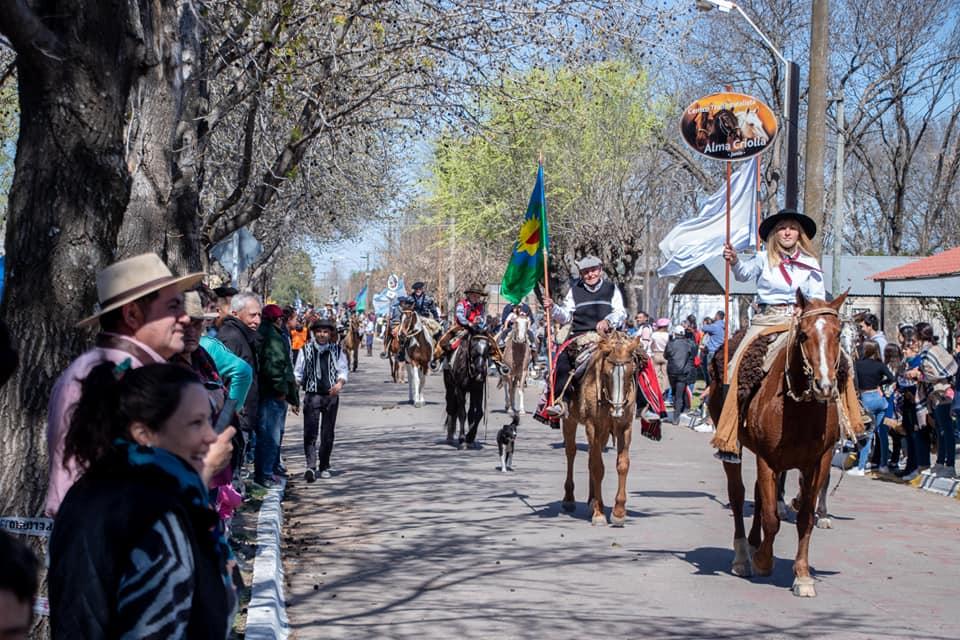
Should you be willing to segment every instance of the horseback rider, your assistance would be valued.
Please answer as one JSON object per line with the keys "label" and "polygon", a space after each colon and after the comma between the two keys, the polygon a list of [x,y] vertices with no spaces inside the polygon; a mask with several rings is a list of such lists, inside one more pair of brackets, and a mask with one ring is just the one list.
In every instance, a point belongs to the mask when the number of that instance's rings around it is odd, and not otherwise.
{"label": "horseback rider", "polygon": [[[733,382],[741,357],[760,334],[777,336],[769,346],[765,360],[769,362],[787,343],[786,329],[777,333],[774,328],[778,326],[788,327],[799,310],[795,305],[798,288],[806,298],[825,299],[826,295],[822,271],[811,242],[817,231],[815,220],[793,209],[783,209],[778,213],[763,220],[759,228],[760,237],[764,239],[766,249],[758,251],[752,256],[741,257],[729,243],[724,247],[723,256],[730,266],[737,280],[743,282],[753,279],[757,284],[757,300],[761,312],[754,315],[750,325],[731,358],[727,371],[727,378]],[[737,389],[731,388],[726,396],[716,433],[711,444],[719,449],[714,456],[727,463],[741,463],[741,449],[737,436],[742,418],[739,414]],[[851,374],[844,392],[847,415],[859,420],[859,406]]]}
{"label": "horseback rider", "polygon": [[413,308],[420,317],[429,334],[436,339],[442,330],[440,322],[440,316],[433,298],[425,293],[425,284],[421,280],[412,284],[412,293],[409,297],[412,301]]}
{"label": "horseback rider", "polygon": [[[555,321],[562,325],[571,324],[570,333],[565,346],[586,334],[593,332],[604,335],[621,327],[627,317],[621,293],[615,284],[604,277],[601,260],[597,256],[587,255],[577,262],[580,278],[569,290],[562,304],[555,304],[550,297],[544,297],[543,306]],[[548,419],[554,427],[556,421],[567,414],[567,407],[563,396],[568,394],[574,371],[572,349],[563,348],[556,358],[553,381],[555,403],[542,409],[542,416]],[[542,399],[541,404],[545,405],[546,401]]]}
{"label": "horseback rider", "polygon": [[521,317],[525,317],[530,319],[527,331],[528,344],[535,355],[537,351],[537,332],[536,321],[529,306],[526,303],[522,302],[518,304],[509,303],[505,306],[501,315],[501,328],[497,335],[498,345],[502,350],[505,345],[506,338],[509,334],[512,326],[516,319]]}
{"label": "horseback rider", "polygon": [[502,352],[496,341],[488,331],[486,314],[485,301],[487,294],[484,286],[479,284],[473,284],[464,291],[465,297],[457,303],[455,311],[455,323],[439,339],[435,347],[433,357],[430,366],[432,370],[436,370],[445,356],[450,352],[450,343],[455,339],[462,339],[471,332],[488,337],[491,359],[501,371],[507,371],[508,367],[504,364]]}

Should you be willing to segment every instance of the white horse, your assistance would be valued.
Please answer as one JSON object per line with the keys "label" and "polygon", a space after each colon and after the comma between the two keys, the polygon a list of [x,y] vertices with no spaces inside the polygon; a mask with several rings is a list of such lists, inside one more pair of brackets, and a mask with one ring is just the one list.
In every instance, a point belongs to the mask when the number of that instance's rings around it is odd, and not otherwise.
{"label": "white horse", "polygon": [[504,389],[505,397],[505,410],[513,416],[525,415],[524,393],[528,370],[531,359],[531,346],[528,336],[531,321],[529,317],[524,315],[517,315],[513,317],[512,325],[505,344],[504,353],[505,364],[509,367],[509,372],[501,376],[501,383]]}
{"label": "white horse", "polygon": [[738,126],[743,139],[748,140],[762,141],[763,145],[769,143],[769,136],[764,128],[756,108],[737,112]]}

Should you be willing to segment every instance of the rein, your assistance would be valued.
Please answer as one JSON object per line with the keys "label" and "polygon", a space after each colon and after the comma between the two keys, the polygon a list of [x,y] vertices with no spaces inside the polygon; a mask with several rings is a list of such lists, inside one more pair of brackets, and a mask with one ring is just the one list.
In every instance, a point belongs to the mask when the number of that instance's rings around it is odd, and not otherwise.
{"label": "rein", "polygon": [[[797,402],[808,402],[813,400],[815,373],[803,345],[797,338],[800,321],[805,318],[831,314],[839,319],[839,312],[829,307],[824,307],[803,312],[799,317],[795,317],[792,323],[788,340],[789,346],[786,351],[784,372],[786,395]],[[795,344],[799,346],[802,362],[803,371],[807,382],[806,388],[799,394],[793,388],[792,376],[790,375],[791,367],[791,355],[792,349]],[[833,367],[834,372],[837,371],[842,354],[842,350],[838,348],[838,355]],[[838,386],[834,386],[832,399],[837,400],[839,396]]]}

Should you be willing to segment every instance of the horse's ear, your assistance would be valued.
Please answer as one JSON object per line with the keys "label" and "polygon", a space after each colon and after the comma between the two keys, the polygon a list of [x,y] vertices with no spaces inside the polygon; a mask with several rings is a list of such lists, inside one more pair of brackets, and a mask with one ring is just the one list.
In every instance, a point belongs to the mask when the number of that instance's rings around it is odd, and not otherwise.
{"label": "horse's ear", "polygon": [[836,310],[839,311],[844,303],[849,294],[850,289],[848,288],[845,292],[833,300],[830,304],[831,307]]}
{"label": "horse's ear", "polygon": [[800,289],[798,288],[796,291],[796,303],[798,307],[802,308],[806,308],[808,301]]}

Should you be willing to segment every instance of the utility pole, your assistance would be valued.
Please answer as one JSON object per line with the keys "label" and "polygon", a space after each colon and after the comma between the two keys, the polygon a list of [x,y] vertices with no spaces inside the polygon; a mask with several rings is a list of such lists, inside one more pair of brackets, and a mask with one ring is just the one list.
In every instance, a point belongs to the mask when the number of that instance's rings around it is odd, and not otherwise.
{"label": "utility pole", "polygon": [[[826,92],[829,45],[829,0],[813,0],[812,5],[810,47],[809,82],[805,160],[804,205],[805,213],[813,219],[819,228],[823,227],[824,173],[824,163],[826,136],[826,111],[827,103]],[[814,242],[818,248],[822,247],[822,233]]]}
{"label": "utility pole", "polygon": [[447,316],[449,321],[453,323],[456,302],[455,295],[455,275],[454,271],[455,261],[455,250],[456,246],[455,235],[456,235],[454,218],[448,218],[449,236],[449,260],[447,278]]}
{"label": "utility pole", "polygon": [[371,271],[370,270],[370,255],[368,251],[365,255],[365,290],[366,292],[364,300],[364,313],[368,313],[371,309],[371,302],[372,294],[370,288]]}
{"label": "utility pole", "polygon": [[832,228],[832,282],[831,293],[835,297],[840,293],[840,257],[842,249],[843,226],[845,133],[844,108],[844,98],[842,92],[836,100],[837,146],[835,177],[835,195]]}

